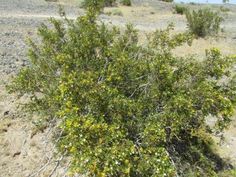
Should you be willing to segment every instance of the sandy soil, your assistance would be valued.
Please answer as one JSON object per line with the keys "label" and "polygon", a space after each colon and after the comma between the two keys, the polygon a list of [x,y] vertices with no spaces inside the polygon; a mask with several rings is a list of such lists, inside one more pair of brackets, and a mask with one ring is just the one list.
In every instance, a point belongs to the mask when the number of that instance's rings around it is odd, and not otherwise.
{"label": "sandy soil", "polygon": [[[50,126],[42,131],[37,128],[37,121],[42,118],[38,115],[31,115],[21,110],[18,105],[26,100],[26,98],[19,99],[13,94],[8,94],[5,88],[5,84],[9,83],[10,79],[24,66],[28,64],[26,55],[27,49],[25,42],[26,37],[35,37],[37,28],[42,22],[46,22],[46,19],[51,16],[59,18],[57,14],[58,8],[58,3],[48,2],[41,0],[0,0],[0,177],[27,177],[40,176],[45,177],[50,175],[58,165],[55,173],[51,176],[59,177],[66,176],[67,168],[69,162],[65,160],[61,164],[57,164],[59,157],[52,157],[56,151],[51,140],[53,130]],[[106,8],[105,12],[117,10],[121,11],[123,15],[119,16],[113,15],[109,16],[104,14],[99,17],[106,23],[117,25],[123,27],[127,22],[133,23],[135,27],[141,30],[141,34],[160,28],[165,28],[170,22],[174,23],[176,27],[175,32],[182,32],[186,30],[186,21],[183,15],[172,14],[172,4],[158,2],[151,0],[143,0],[145,1],[134,0],[134,7],[124,7]],[[204,56],[205,50],[214,46],[220,48],[224,54],[234,54],[236,51],[236,6],[227,6],[231,11],[224,15],[226,20],[223,24],[224,32],[216,39],[211,38],[195,40],[192,46],[184,46],[176,49],[175,53],[179,55],[193,55]],[[231,127],[225,134],[226,138],[225,142],[221,145],[218,151],[226,158],[236,165],[236,123],[233,122]],[[70,5],[68,5],[68,0],[62,0],[61,3],[64,7],[69,18],[76,18],[77,14],[82,14],[83,10],[79,9],[76,4],[77,0],[70,0]],[[200,8],[197,4],[188,8]],[[219,6],[212,7],[217,10]]]}

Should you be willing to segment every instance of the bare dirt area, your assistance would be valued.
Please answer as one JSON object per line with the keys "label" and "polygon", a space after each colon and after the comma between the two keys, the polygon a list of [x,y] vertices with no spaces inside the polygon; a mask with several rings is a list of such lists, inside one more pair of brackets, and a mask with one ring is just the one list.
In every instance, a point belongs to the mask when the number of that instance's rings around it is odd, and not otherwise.
{"label": "bare dirt area", "polygon": [[[68,166],[65,162],[63,166],[57,163],[59,159],[61,162],[61,157],[54,157],[55,152],[55,148],[51,140],[50,142],[53,131],[50,126],[43,130],[37,129],[37,121],[40,120],[39,116],[27,114],[19,108],[19,104],[25,101],[26,98],[17,99],[16,95],[7,93],[5,86],[19,70],[19,69],[28,64],[26,56],[27,51],[26,40],[29,37],[34,37],[38,28],[42,22],[45,22],[47,18],[58,14],[58,5],[54,3],[48,3],[42,0],[43,1],[17,1],[19,0],[8,1],[0,0],[0,81],[0,177],[51,176],[65,176]],[[73,7],[65,6],[65,10],[73,11]]]}
{"label": "bare dirt area", "polygon": [[[84,13],[84,11],[78,7],[76,0],[55,2],[48,2],[44,0],[0,0],[0,177],[29,177],[38,176],[45,177],[49,176],[60,177],[66,176],[69,162],[57,156],[53,156],[56,152],[55,148],[51,140],[52,138],[53,130],[50,126],[43,129],[37,129],[37,121],[40,120],[40,115],[33,115],[26,113],[19,108],[19,104],[28,99],[26,98],[18,98],[16,95],[7,93],[5,86],[20,69],[28,64],[27,55],[27,46],[25,42],[28,37],[36,37],[37,28],[50,17],[54,17],[59,18],[58,11],[58,5],[62,4],[69,18],[76,18],[76,16]],[[108,24],[117,25],[121,27],[128,23],[132,23],[137,29],[141,30],[141,36],[156,29],[167,27],[169,23],[174,23],[175,27],[175,32],[182,32],[187,30],[186,20],[184,16],[172,13],[173,4],[169,3],[163,3],[151,0],[145,0],[143,1],[135,0],[133,7],[126,7],[122,6],[111,8],[106,8],[105,13],[100,16],[101,20]],[[205,50],[214,47],[220,48],[223,54],[236,54],[236,5],[225,5],[231,11],[221,14],[226,18],[222,26],[224,30],[217,39],[211,38],[194,40],[192,46],[184,46],[176,49],[174,52],[180,56],[187,55],[197,55],[200,57],[205,54]],[[233,121],[231,127],[225,133],[225,141],[219,146],[218,151],[224,158],[229,159],[236,167],[236,121]],[[121,15],[107,15],[107,12],[111,12],[115,10],[119,10]],[[199,8],[199,5],[189,5],[189,8]],[[212,8],[219,11],[219,6],[214,5]]]}

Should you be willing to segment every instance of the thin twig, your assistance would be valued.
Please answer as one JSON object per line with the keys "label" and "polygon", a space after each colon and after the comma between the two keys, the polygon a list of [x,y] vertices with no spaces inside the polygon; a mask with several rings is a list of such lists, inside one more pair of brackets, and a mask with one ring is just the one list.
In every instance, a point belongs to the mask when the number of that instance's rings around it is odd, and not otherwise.
{"label": "thin twig", "polygon": [[56,165],[48,177],[52,177],[53,173],[54,174],[61,162],[64,158],[66,154],[66,152],[64,153],[63,154],[60,158],[60,159],[56,161]]}

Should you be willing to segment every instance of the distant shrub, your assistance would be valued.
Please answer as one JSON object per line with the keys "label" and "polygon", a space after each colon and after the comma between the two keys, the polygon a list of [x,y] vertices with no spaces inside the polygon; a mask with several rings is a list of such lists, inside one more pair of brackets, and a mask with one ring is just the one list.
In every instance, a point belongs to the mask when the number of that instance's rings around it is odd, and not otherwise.
{"label": "distant shrub", "polygon": [[223,0],[223,3],[228,3],[230,1],[228,0]]}
{"label": "distant shrub", "polygon": [[103,13],[109,16],[113,15],[112,12],[113,11],[108,11]]}
{"label": "distant shrub", "polygon": [[191,5],[197,5],[197,3],[193,2],[188,3]]}
{"label": "distant shrub", "polygon": [[160,1],[167,2],[173,2],[175,0],[162,0]]}
{"label": "distant shrub", "polygon": [[86,8],[90,7],[95,8],[95,7],[101,9],[105,7],[110,7],[115,5],[116,1],[117,0],[84,0],[82,3],[82,7],[85,8]]}
{"label": "distant shrub", "polygon": [[223,18],[219,16],[216,12],[214,12],[209,9],[201,9],[197,11],[194,11],[196,10],[190,11],[189,10],[185,12],[187,20],[188,26],[188,27],[192,33],[199,37],[204,37],[208,35],[217,35],[220,30],[220,25],[223,20]]}
{"label": "distant shrub", "polygon": [[131,0],[120,0],[122,1],[114,0],[84,0],[82,4],[82,8],[83,7],[85,8],[94,6],[95,7],[99,7],[100,9],[106,7],[110,7],[115,6],[119,1],[122,5],[131,6]]}
{"label": "distant shrub", "polygon": [[104,2],[104,6],[109,7],[111,7],[115,5],[116,1],[117,0],[103,0]]}
{"label": "distant shrub", "polygon": [[131,6],[131,0],[121,0],[121,2],[120,0],[121,4],[127,6]]}
{"label": "distant shrub", "polygon": [[175,5],[174,7],[174,11],[175,13],[183,15],[187,9],[186,8],[186,7],[179,5]]}
{"label": "distant shrub", "polygon": [[222,6],[220,6],[220,10],[221,12],[225,12],[225,13],[230,11],[230,9],[226,7]]}
{"label": "distant shrub", "polygon": [[121,16],[123,16],[123,14],[121,10],[117,9],[112,9],[114,10],[110,11],[110,15]]}

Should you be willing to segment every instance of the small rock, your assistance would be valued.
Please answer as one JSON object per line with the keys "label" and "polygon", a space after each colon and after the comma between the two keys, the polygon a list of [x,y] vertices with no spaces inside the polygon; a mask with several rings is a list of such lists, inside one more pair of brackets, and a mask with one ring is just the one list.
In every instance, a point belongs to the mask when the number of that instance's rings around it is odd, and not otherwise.
{"label": "small rock", "polygon": [[9,115],[9,111],[5,111],[4,114],[4,116]]}
{"label": "small rock", "polygon": [[5,166],[8,165],[4,162],[3,164],[2,162],[2,166]]}
{"label": "small rock", "polygon": [[0,129],[0,132],[4,132],[4,133],[8,131],[6,128],[2,128],[4,129]]}

